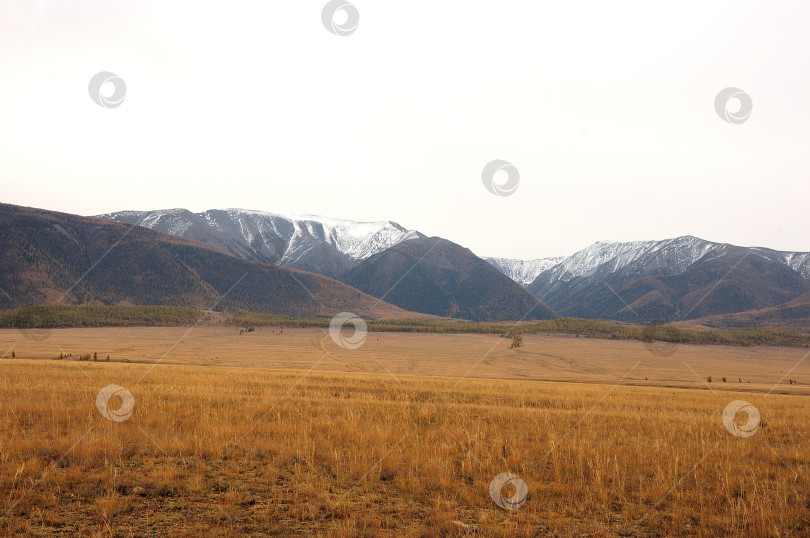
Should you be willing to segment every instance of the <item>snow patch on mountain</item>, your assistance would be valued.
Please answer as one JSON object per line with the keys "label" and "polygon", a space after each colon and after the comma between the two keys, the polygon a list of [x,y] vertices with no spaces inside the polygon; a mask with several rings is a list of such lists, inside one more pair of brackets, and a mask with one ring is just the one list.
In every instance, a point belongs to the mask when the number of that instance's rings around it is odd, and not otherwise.
{"label": "snow patch on mountain", "polygon": [[544,258],[533,260],[521,260],[506,258],[502,258],[486,257],[485,260],[516,282],[525,286],[529,284],[535,280],[539,274],[564,260],[564,257],[558,257]]}
{"label": "snow patch on mountain", "polygon": [[810,252],[782,252],[782,258],[784,263],[800,274],[806,279],[810,279]]}

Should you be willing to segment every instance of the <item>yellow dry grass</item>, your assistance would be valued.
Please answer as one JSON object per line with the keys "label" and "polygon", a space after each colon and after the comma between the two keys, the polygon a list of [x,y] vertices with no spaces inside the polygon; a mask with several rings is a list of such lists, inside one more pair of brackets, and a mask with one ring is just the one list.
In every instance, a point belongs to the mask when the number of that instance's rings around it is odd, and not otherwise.
{"label": "yellow dry grass", "polygon": [[[283,370],[236,367],[8,359],[0,361],[0,534],[166,535],[282,535],[310,533],[329,536],[478,535],[531,536],[544,534],[609,536],[702,535],[801,536],[810,533],[808,397],[804,396],[731,391],[730,382],[723,391],[630,386],[639,376],[614,365],[598,384],[412,376],[394,372],[384,374],[323,372],[323,365],[351,360],[384,362],[398,351],[370,360],[358,351],[337,353],[313,333],[323,361],[311,360],[307,369]],[[720,418],[726,404],[739,398],[758,407],[764,422],[755,435],[745,438],[730,434]],[[529,498],[518,510],[499,509],[489,495],[490,480],[507,470],[521,477],[528,486]],[[130,391],[136,404],[130,417],[120,423],[104,418],[95,405],[99,391],[111,383]],[[440,361],[461,354],[454,346],[462,337],[437,336],[420,342],[420,336],[398,334],[411,354],[434,345]],[[97,351],[104,357],[112,343],[99,340],[121,334],[99,332],[73,353]],[[363,351],[382,353],[384,340],[396,335],[369,336]],[[118,340],[117,346],[157,350],[162,343]],[[69,340],[54,332],[48,344]],[[177,348],[203,345],[191,338]],[[569,346],[613,343],[572,341]],[[298,355],[292,351],[287,360],[298,366]],[[114,396],[109,407],[115,410],[121,401]],[[539,339],[522,348],[528,354]],[[434,338],[447,338],[443,349]]]}
{"label": "yellow dry grass", "polygon": [[[495,335],[402,333],[369,333],[359,350],[342,349],[334,343],[324,329],[261,329],[240,335],[238,328],[199,326],[194,328],[178,327],[93,328],[37,330],[32,334],[12,329],[0,330],[0,353],[12,348],[18,358],[53,359],[71,352],[75,360],[81,354],[97,352],[101,360],[110,354],[113,361],[212,366],[227,366],[385,374],[581,382],[614,384],[620,377],[625,384],[647,386],[810,394],[810,359],[802,360],[810,350],[802,348],[718,346],[651,346],[640,342],[591,339],[557,335],[524,335],[522,347],[510,350],[510,340]],[[799,385],[789,385],[789,379],[798,379]],[[707,384],[706,377],[712,377],[712,385]]]}

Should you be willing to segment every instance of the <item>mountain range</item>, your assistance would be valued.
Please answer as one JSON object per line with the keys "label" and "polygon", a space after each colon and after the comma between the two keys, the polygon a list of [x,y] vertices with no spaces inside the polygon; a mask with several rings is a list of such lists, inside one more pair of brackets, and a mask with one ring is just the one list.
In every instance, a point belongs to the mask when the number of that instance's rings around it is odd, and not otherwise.
{"label": "mountain range", "polygon": [[[129,277],[104,283],[92,274],[63,299],[69,302],[156,304],[203,304],[224,292],[223,287],[239,270],[250,267],[249,275],[264,275],[251,283],[252,296],[230,294],[230,307],[301,316],[327,315],[335,308],[380,316],[428,315],[476,320],[544,319],[559,315],[643,323],[688,321],[713,326],[767,325],[810,331],[810,253],[741,247],[687,236],[658,241],[599,242],[569,256],[531,260],[484,258],[446,239],[428,236],[390,221],[362,222],[305,215],[298,216],[237,209],[212,210],[196,213],[181,209],[108,213],[94,218],[2,205],[0,243],[3,254],[18,257],[18,271],[0,271],[0,285],[18,303],[40,304],[55,301],[58,290],[72,279],[104,244],[97,241],[131,228],[122,250],[117,248],[98,267],[111,263]],[[116,250],[129,254],[125,262]]]}
{"label": "mountain range", "polygon": [[198,242],[154,231],[143,227],[36,209],[0,204],[0,251],[5,261],[0,267],[0,309],[43,304],[172,305],[211,309],[246,310],[295,317],[329,317],[346,310],[367,318],[397,318],[420,316],[379,300],[345,284],[314,273],[241,259]]}
{"label": "mountain range", "polygon": [[183,209],[151,211],[129,211],[100,215],[96,218],[145,227],[197,241],[247,260],[269,263],[313,272],[343,281],[357,289],[409,311],[446,317],[481,320],[538,319],[554,318],[553,312],[540,303],[523,287],[468,250],[446,240],[430,239],[417,231],[407,229],[392,221],[358,222],[314,216],[284,216],[272,213],[239,209],[211,210],[196,214]]}
{"label": "mountain range", "polygon": [[198,241],[243,259],[301,269],[336,278],[353,268],[362,260],[406,240],[426,237],[419,232],[406,229],[394,222],[361,222],[312,216],[284,216],[272,213],[239,209],[210,210],[195,214],[183,208],[152,211],[125,211],[96,216],[100,218],[128,224],[136,224],[165,233]]}
{"label": "mountain range", "polygon": [[540,272],[526,288],[562,315],[626,321],[677,321],[779,306],[786,303],[810,290],[810,253],[781,252],[762,248],[748,248],[706,241],[690,235],[669,240],[625,243],[599,242]]}

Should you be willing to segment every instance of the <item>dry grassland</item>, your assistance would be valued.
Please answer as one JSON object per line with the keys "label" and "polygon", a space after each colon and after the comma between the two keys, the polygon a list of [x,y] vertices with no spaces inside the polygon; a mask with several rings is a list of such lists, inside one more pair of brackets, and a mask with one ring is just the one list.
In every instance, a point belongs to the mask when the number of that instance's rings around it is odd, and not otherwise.
{"label": "dry grassland", "polygon": [[[586,384],[378,374],[199,366],[29,360],[17,358],[0,361],[0,534],[171,535],[208,536],[315,534],[329,536],[476,535],[489,536],[579,535],[610,536],[693,535],[807,536],[810,532],[810,490],[808,486],[810,427],[807,396],[630,386],[627,377],[614,376],[614,384]],[[519,476],[528,485],[528,500],[516,511],[499,508],[488,493],[491,480],[507,470]],[[763,422],[751,437],[732,436],[721,421],[724,407],[737,398],[758,407]],[[124,400],[114,395],[102,410],[123,413],[121,422],[105,418],[95,404],[100,390],[110,384],[123,386],[134,398],[131,416],[119,408]],[[146,341],[117,343],[140,350]],[[373,348],[376,336],[370,333],[366,346]]]}
{"label": "dry grassland", "polygon": [[[810,395],[810,359],[802,360],[810,350],[804,348],[717,346],[668,346],[657,343],[655,347],[636,341],[604,340],[555,335],[524,335],[522,347],[509,349],[510,340],[496,335],[402,333],[369,333],[361,348],[353,350],[339,348],[323,329],[261,329],[240,335],[237,328],[199,326],[194,328],[98,328],[35,330],[30,334],[16,330],[0,330],[0,352],[13,348],[18,358],[54,359],[71,352],[75,360],[81,354],[97,352],[100,360],[111,354],[111,362],[140,362],[169,364],[286,369],[385,374],[581,382],[614,384],[620,379],[631,385],[722,390],[740,390]],[[796,385],[788,384],[791,378],[800,382]],[[707,384],[706,377],[713,377],[711,385]]]}

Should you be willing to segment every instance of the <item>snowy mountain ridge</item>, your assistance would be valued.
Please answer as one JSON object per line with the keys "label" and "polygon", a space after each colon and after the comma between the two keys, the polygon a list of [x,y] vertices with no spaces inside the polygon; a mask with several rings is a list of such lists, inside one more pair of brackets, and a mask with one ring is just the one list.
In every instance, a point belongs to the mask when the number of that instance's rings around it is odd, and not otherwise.
{"label": "snowy mountain ridge", "polygon": [[[303,269],[338,278],[369,257],[407,240],[426,237],[418,231],[408,229],[392,221],[362,222],[304,214],[289,214],[232,208],[193,213],[184,209],[170,209],[151,211],[123,211],[98,216],[104,219],[137,224],[163,232],[196,240],[245,259]],[[483,258],[519,284],[537,289],[559,282],[566,282],[581,278],[600,280],[619,272],[625,277],[680,273],[700,260],[708,260],[724,256],[734,245],[708,241],[692,236],[684,236],[671,239],[627,242],[600,241],[569,256],[524,260],[494,257]],[[748,253],[788,266],[810,281],[810,252],[783,252],[760,248],[749,248]]]}
{"label": "snowy mountain ridge", "polygon": [[303,269],[335,278],[355,266],[357,262],[406,240],[423,237],[418,231],[406,229],[393,221],[361,222],[308,215],[286,215],[260,211],[231,208],[193,213],[184,209],[172,209],[149,211],[123,211],[97,216],[103,219],[144,226],[159,231],[196,240],[245,259]]}
{"label": "snowy mountain ridge", "polygon": [[[680,273],[702,259],[709,260],[725,255],[733,246],[728,244],[711,242],[692,236],[684,236],[675,238],[656,241],[638,241],[628,242],[600,241],[567,257],[541,259],[528,261],[499,258],[486,258],[490,263],[521,284],[527,285],[538,280],[546,285],[561,281],[567,282],[580,277],[593,277],[597,279],[620,272],[627,276]],[[768,249],[752,247],[748,249],[749,255],[754,255],[786,265],[810,281],[810,252],[781,252]],[[534,270],[534,278],[530,278]]]}
{"label": "snowy mountain ridge", "polygon": [[573,254],[551,268],[550,279],[567,281],[577,277],[594,275],[597,271],[609,274],[628,269],[637,274],[664,272],[673,273],[682,271],[710,252],[724,246],[689,236],[677,238],[658,241],[615,242],[601,241]]}

